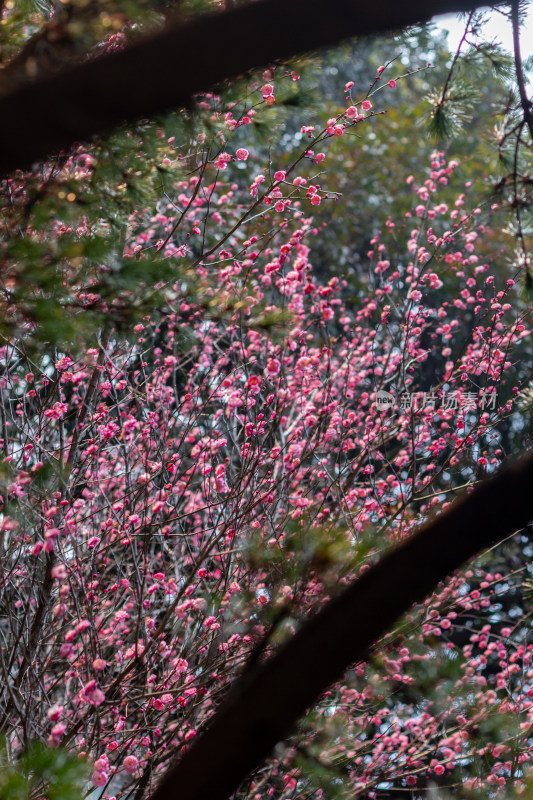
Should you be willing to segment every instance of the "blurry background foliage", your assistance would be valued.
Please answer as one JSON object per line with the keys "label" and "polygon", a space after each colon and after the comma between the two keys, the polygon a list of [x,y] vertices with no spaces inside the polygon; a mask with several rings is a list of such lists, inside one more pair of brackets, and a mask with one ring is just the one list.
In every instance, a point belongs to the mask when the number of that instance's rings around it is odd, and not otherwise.
{"label": "blurry background foliage", "polygon": [[28,746],[23,756],[14,763],[8,758],[5,742],[0,747],[0,797],[4,800],[29,800],[33,798],[46,798],[46,800],[71,800],[82,797],[89,775],[85,760],[60,748],[52,748],[40,742],[34,742]]}

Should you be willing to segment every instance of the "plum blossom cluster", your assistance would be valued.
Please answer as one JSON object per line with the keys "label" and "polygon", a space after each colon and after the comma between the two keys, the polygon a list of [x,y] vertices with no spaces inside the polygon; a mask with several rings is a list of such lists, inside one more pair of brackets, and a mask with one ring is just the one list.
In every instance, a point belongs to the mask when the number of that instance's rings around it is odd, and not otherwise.
{"label": "plum blossom cluster", "polygon": [[[370,115],[373,101],[365,97],[317,133],[306,125],[312,144],[281,165],[268,164],[251,179],[243,177],[255,156],[239,137],[253,122],[255,108],[216,110],[218,100],[206,94],[198,104],[227,134],[216,153],[201,133],[185,156],[160,132],[166,168],[185,161],[189,174],[179,173],[155,206],[131,213],[123,253],[125,264],[143,265],[153,253],[185,272],[160,283],[164,304],[142,316],[128,336],[102,331],[79,352],[54,349],[35,355],[26,346],[30,328],[0,348],[0,383],[2,414],[1,622],[5,682],[0,689],[0,720],[14,753],[23,749],[28,733],[90,757],[93,784],[106,798],[148,794],[169,761],[189,747],[259,643],[267,652],[342,586],[360,574],[382,550],[450,501],[458,487],[476,483],[479,465],[494,470],[504,457],[504,442],[516,420],[512,401],[528,378],[515,365],[530,349],[531,313],[516,300],[513,281],[483,254],[483,237],[491,232],[492,214],[468,207],[468,193],[461,190],[452,208],[441,201],[438,190],[453,180],[457,165],[436,151],[426,181],[407,179],[414,205],[404,219],[387,221],[366,255],[367,276],[354,303],[343,275],[321,282],[313,266],[313,241],[320,233],[320,203],[332,196],[314,174],[327,155],[315,152]],[[494,563],[456,576],[412,614],[403,628],[378,645],[369,662],[357,665],[321,698],[305,725],[251,782],[243,796],[261,800],[276,796],[324,798],[320,782],[302,767],[301,753],[346,783],[352,796],[376,797],[381,787],[425,789],[431,781],[494,792],[525,776],[533,744],[533,668],[526,609],[518,602],[523,553],[515,542],[494,555]],[[481,387],[495,399],[487,408],[474,404],[467,418],[456,406],[412,405],[397,417],[387,416],[375,401],[375,390],[414,392],[436,375],[461,402]],[[125,299],[105,297],[98,276],[84,283],[75,254],[67,256],[78,307],[114,312]],[[277,78],[272,70],[256,90],[263,113],[276,103]],[[72,157],[61,169],[81,182],[90,178],[92,162]],[[89,225],[54,227],[59,249],[63,237],[91,238]],[[513,718],[513,738],[499,735],[491,724],[496,715]],[[392,235],[396,224],[406,230],[407,248],[398,253]],[[24,186],[18,186],[14,199],[24,208]]]}

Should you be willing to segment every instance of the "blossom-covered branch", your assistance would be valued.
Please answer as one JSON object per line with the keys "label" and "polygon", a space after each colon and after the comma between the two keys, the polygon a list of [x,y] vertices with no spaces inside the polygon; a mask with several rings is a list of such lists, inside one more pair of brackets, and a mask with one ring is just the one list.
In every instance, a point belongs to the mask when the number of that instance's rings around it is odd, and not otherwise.
{"label": "blossom-covered branch", "polygon": [[227,800],[250,773],[290,731],[295,722],[331,683],[338,679],[351,664],[368,657],[369,650],[414,603],[419,602],[443,580],[472,556],[524,526],[533,516],[533,500],[530,490],[533,479],[533,457],[530,453],[454,504],[396,548],[391,549],[382,559],[308,622],[275,656],[241,678],[229,700],[212,721],[205,733],[175,767],[169,771],[154,794],[151,800],[168,800],[179,796],[180,800]]}
{"label": "blossom-covered branch", "polygon": [[107,131],[123,122],[151,116],[172,108],[187,106],[195,93],[209,89],[224,80],[234,78],[249,70],[311,50],[332,45],[351,36],[363,36],[387,31],[426,21],[439,14],[472,10],[481,5],[480,0],[411,0],[407,3],[380,0],[372,5],[348,0],[316,0],[311,4],[303,0],[262,0],[237,9],[196,17],[186,24],[169,25],[156,35],[142,39],[121,52],[111,53],[7,92],[0,102],[3,123],[0,133],[0,172],[4,174],[30,164],[95,134]]}
{"label": "blossom-covered branch", "polygon": [[[533,550],[525,535],[512,536],[478,563],[452,576],[406,616],[400,629],[375,639],[399,614],[473,551],[527,519],[527,469],[522,484],[497,478],[487,492],[497,514],[475,493],[456,512],[444,511],[444,502],[498,470],[505,454],[529,445],[525,411],[533,405],[530,369],[533,310],[520,293],[527,265],[508,271],[514,243],[503,238],[502,205],[482,202],[461,162],[418,141],[410,167],[396,156],[416,118],[402,95],[415,75],[426,85],[424,36],[411,35],[401,61],[373,52],[356,64],[334,58],[336,81],[319,86],[324,107],[317,119],[290,106],[310,77],[307,66],[272,65],[231,92],[197,96],[195,125],[182,125],[179,113],[88,148],[80,145],[52,163],[1,182],[2,320],[0,350],[0,568],[0,729],[15,761],[32,738],[86,757],[100,798],[146,800],[163,779],[160,795],[171,795],[175,777],[163,778],[175,758],[184,796],[230,791],[247,773],[238,800],[324,800],[324,774],[349,797],[374,799],[383,789],[424,792],[437,777],[441,788],[484,791],[516,783],[533,759],[533,658],[526,579]],[[308,704],[312,710],[258,770],[251,769]],[[443,517],[375,568],[378,558],[432,519],[438,508]],[[323,227],[343,194],[342,226]],[[324,624],[334,614],[336,629],[350,642],[331,642]],[[400,114],[403,128],[387,128],[386,103]],[[389,206],[390,186],[404,183],[397,205]],[[293,636],[297,661],[289,661],[282,644]],[[353,658],[357,665],[314,700]],[[288,142],[279,123],[285,116],[296,136]],[[254,701],[257,686],[269,689]]]}

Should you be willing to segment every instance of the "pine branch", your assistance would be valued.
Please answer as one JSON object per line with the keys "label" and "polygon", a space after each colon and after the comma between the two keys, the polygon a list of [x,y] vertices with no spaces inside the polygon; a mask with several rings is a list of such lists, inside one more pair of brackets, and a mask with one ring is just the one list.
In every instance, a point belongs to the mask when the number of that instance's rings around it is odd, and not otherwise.
{"label": "pine branch", "polygon": [[22,168],[96,134],[108,131],[120,124],[152,116],[173,108],[189,106],[195,93],[208,90],[225,80],[235,78],[249,70],[311,50],[333,45],[349,37],[381,33],[429,20],[437,14],[474,10],[482,0],[411,0],[402,4],[392,0],[378,0],[371,4],[354,0],[260,0],[228,11],[201,15],[186,23],[170,23],[159,34],[146,37],[122,51],[108,54],[11,91],[0,100],[0,175]]}

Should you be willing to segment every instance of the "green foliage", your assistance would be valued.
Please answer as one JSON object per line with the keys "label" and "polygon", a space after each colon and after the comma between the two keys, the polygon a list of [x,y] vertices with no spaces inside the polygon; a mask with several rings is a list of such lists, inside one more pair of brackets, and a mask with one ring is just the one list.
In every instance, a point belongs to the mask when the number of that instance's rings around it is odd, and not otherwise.
{"label": "green foliage", "polygon": [[449,139],[457,135],[471,119],[476,102],[479,98],[479,94],[472,85],[463,81],[457,80],[448,91],[445,98],[439,97],[438,93],[431,93],[428,98],[434,106],[430,117],[429,131],[432,136],[440,140]]}
{"label": "green foliage", "polygon": [[62,749],[54,749],[40,742],[34,742],[29,745],[20,759],[15,763],[10,763],[5,743],[0,752],[0,800],[27,800],[44,797],[48,800],[78,800],[81,796],[88,777],[88,768],[86,762],[78,757]]}
{"label": "green foliage", "polygon": [[[503,79],[508,80],[512,79],[514,75],[514,66],[512,56],[504,50],[500,45],[489,42],[483,42],[475,47],[470,59],[470,65],[475,62],[478,56],[480,62],[484,59],[488,60],[496,76]],[[480,63],[480,67],[484,66]]]}
{"label": "green foliage", "polygon": [[429,93],[428,99],[432,107],[429,126],[430,135],[440,140],[449,140],[458,135],[473,118],[475,111],[484,100],[487,80],[492,78],[500,88],[499,96],[514,73],[513,59],[500,45],[491,42],[473,41],[464,53],[458,52],[455,57],[445,84],[444,90],[440,89]]}

